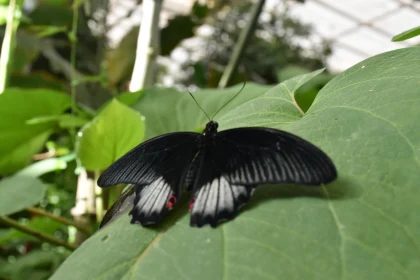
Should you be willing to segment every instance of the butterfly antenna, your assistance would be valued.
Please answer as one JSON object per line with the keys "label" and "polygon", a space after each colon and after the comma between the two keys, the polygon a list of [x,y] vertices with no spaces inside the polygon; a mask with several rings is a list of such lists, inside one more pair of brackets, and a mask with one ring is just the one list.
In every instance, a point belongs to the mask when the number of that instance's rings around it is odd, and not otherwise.
{"label": "butterfly antenna", "polygon": [[193,99],[197,105],[206,116],[209,120],[210,122],[211,120],[209,116],[203,109],[199,104],[195,98],[192,94],[192,93],[188,91],[188,92]]}
{"label": "butterfly antenna", "polygon": [[227,102],[220,108],[219,109],[213,116],[212,118],[213,120],[215,116],[226,106],[238,96],[241,91],[242,91],[246,84],[245,80],[240,90]]}

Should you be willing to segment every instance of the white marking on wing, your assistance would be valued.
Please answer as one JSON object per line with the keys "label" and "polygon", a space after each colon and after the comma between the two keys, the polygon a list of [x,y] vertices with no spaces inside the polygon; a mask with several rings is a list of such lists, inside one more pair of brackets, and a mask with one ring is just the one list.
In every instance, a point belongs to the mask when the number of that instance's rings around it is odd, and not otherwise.
{"label": "white marking on wing", "polygon": [[200,209],[202,210],[205,206],[206,200],[208,195],[208,191],[211,185],[207,184],[204,186],[203,186],[197,195],[192,212],[193,212],[196,210]]}
{"label": "white marking on wing", "polygon": [[208,198],[205,203],[204,213],[202,214],[206,215],[210,215],[213,216],[216,214],[217,210],[217,204],[219,188],[219,179],[216,179],[212,181],[209,188],[209,194]]}
{"label": "white marking on wing", "polygon": [[155,212],[160,212],[166,204],[169,196],[172,192],[170,185],[161,177],[156,180],[150,184],[144,187],[140,193],[140,199],[135,207],[138,211],[148,215]]}
{"label": "white marking on wing", "polygon": [[231,185],[223,176],[215,179],[212,182],[208,183],[201,188],[198,193],[192,210],[192,214],[199,214],[215,216],[219,212],[223,210],[231,211],[235,208],[236,202],[241,196],[248,197],[248,191],[246,187],[241,185]]}
{"label": "white marking on wing", "polygon": [[223,210],[227,210],[229,213],[234,207],[234,200],[232,191],[229,182],[222,177],[220,181],[219,198],[218,208],[222,211]]}

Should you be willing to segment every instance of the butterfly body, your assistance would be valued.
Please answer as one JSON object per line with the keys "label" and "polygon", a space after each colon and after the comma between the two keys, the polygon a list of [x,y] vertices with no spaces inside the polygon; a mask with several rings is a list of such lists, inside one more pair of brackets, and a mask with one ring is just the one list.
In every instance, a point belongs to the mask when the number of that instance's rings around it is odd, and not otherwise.
{"label": "butterfly body", "polygon": [[175,206],[181,195],[183,186],[191,193],[189,207],[191,214],[190,225],[199,227],[208,224],[214,227],[224,221],[233,219],[238,213],[240,207],[249,201],[257,185],[264,184],[291,183],[311,185],[327,184],[337,177],[335,166],[325,153],[307,141],[287,132],[269,128],[248,127],[231,129],[218,132],[218,123],[210,120],[203,133],[183,132],[171,133],[156,137],[139,145],[111,165],[99,178],[98,185],[103,187],[123,183],[135,184],[135,196],[131,212],[132,222],[147,225],[159,223]]}

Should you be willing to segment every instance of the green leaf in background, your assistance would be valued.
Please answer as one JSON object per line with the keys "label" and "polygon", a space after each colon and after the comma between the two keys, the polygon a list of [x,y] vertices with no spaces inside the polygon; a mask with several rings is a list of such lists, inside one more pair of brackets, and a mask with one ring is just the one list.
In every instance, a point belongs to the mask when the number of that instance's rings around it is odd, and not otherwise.
{"label": "green leaf in background", "polygon": [[8,215],[24,209],[25,208],[36,204],[40,202],[43,197],[45,192],[43,183],[39,179],[28,176],[17,175],[5,178],[0,181],[0,215]]}
{"label": "green leaf in background", "polygon": [[[145,91],[143,95],[139,101],[132,106],[141,112],[146,117],[146,139],[166,133],[178,131],[202,131],[208,121],[208,119],[196,104],[187,91],[181,92],[174,89],[164,88],[152,88]],[[239,91],[243,84],[226,89],[205,89],[192,93],[200,105],[210,117]],[[265,93],[271,87],[248,83],[239,95],[216,116],[215,120],[217,120],[226,113],[243,103],[255,98]]]}
{"label": "green leaf in background", "polygon": [[4,174],[11,173],[18,170],[28,164],[34,154],[40,151],[50,134],[58,127],[57,122],[47,122],[35,124],[30,124],[33,119],[60,115],[65,110],[70,107],[71,103],[69,96],[63,93],[45,89],[22,89],[12,88],[6,90],[0,97],[0,154],[2,155],[0,159],[0,174]]}
{"label": "green leaf in background", "polygon": [[82,128],[78,135],[76,146],[76,153],[82,164],[87,170],[99,170],[104,169],[135,146],[143,141],[145,127],[143,117],[137,112],[118,101],[114,99],[100,112],[100,114]]}
{"label": "green leaf in background", "polygon": [[397,35],[396,35],[392,38],[392,42],[397,42],[406,40],[417,36],[420,35],[420,26],[413,28],[409,30],[403,32]]}
{"label": "green leaf in background", "polygon": [[[237,218],[214,229],[207,227],[199,229],[188,227],[189,216],[185,208],[181,218],[172,212],[163,225],[152,229],[129,224],[129,217],[125,215],[100,231],[80,246],[55,273],[51,279],[167,279],[168,275],[176,279],[388,279],[417,279],[420,269],[420,223],[418,218],[420,190],[420,132],[418,125],[420,101],[418,88],[420,77],[418,62],[420,51],[419,47],[398,50],[375,56],[356,65],[335,78],[320,91],[313,105],[305,115],[281,127],[312,142],[323,149],[335,162],[339,175],[338,180],[326,187],[319,188],[287,185],[260,186],[251,202]],[[228,116],[244,120],[251,114],[246,103]],[[185,119],[162,110],[162,114],[191,124],[191,115],[186,114]],[[280,113],[270,115],[270,121],[277,126],[285,117]],[[278,98],[284,98],[282,109],[292,105],[283,91],[278,91]],[[268,119],[263,113],[251,125],[265,125]],[[265,102],[266,109],[271,107],[274,100],[267,98]],[[262,111],[264,102],[260,100],[259,106]],[[101,260],[92,263],[85,260]]]}

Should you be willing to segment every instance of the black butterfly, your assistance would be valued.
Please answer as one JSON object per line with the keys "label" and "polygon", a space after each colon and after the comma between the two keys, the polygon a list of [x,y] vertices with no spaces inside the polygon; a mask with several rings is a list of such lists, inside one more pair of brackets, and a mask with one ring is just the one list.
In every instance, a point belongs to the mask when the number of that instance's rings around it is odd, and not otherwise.
{"label": "black butterfly", "polygon": [[[203,133],[185,132],[178,132],[161,135],[139,145],[130,151],[105,170],[98,180],[98,185],[104,187],[124,183],[132,183],[128,193],[121,196],[130,197],[135,203],[131,211],[132,223],[139,223],[144,226],[159,223],[178,202],[184,185],[191,194],[189,206],[191,214],[190,225],[200,227],[209,223],[213,228],[223,221],[231,220],[237,215],[239,208],[248,201],[257,185],[264,184],[290,183],[310,185],[326,184],[337,178],[336,169],[332,161],[324,152],[304,139],[284,131],[268,128],[252,127],[236,128],[218,132],[218,122],[209,121]],[[113,212],[121,209],[121,202],[116,202]]]}

